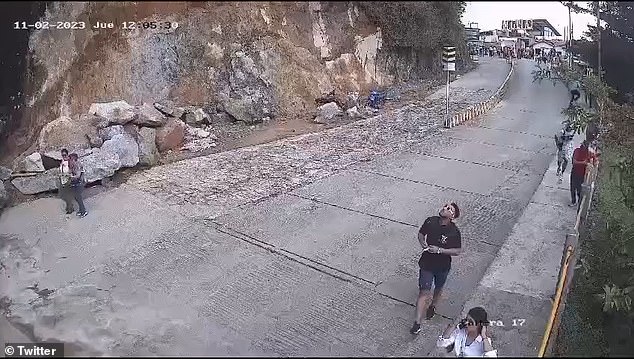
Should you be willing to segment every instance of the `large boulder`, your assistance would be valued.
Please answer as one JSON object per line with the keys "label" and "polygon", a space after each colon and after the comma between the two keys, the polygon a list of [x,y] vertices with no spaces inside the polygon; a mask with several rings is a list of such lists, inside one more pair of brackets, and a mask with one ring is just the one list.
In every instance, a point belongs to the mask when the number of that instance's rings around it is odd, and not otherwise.
{"label": "large boulder", "polygon": [[105,118],[108,122],[108,124],[117,124],[122,125],[134,121],[137,117],[134,107],[123,101],[114,101],[116,102],[100,103],[94,103],[90,106],[89,111],[90,114]]}
{"label": "large boulder", "polygon": [[269,46],[263,42],[256,45],[257,51],[238,50],[233,53],[228,67],[228,77],[231,96],[227,96],[228,92],[221,92],[220,97],[220,102],[225,111],[239,121],[249,124],[260,123],[266,117],[275,117],[275,112],[277,108],[275,87],[276,77],[272,74],[279,73],[280,61],[273,59],[280,57],[273,52],[269,51]]}
{"label": "large boulder", "polygon": [[28,156],[23,159],[18,165],[15,169],[16,172],[44,172],[45,170],[42,160],[41,153],[35,152]]}
{"label": "large boulder", "polygon": [[182,107],[177,107],[170,101],[166,101],[162,103],[157,102],[153,104],[154,108],[161,112],[166,116],[175,118],[180,120],[187,111],[187,109]]}
{"label": "large boulder", "polygon": [[219,112],[221,113],[214,113],[210,115],[210,122],[215,123],[230,123],[236,121],[233,117],[228,114],[224,112]]}
{"label": "large boulder", "polygon": [[95,116],[80,116],[79,119],[73,119],[69,117],[64,116],[52,121],[45,125],[40,132],[38,139],[38,152],[45,153],[59,152],[62,148],[66,148],[70,152],[76,152],[91,148],[88,136],[95,136],[97,133],[97,127],[102,119]]}
{"label": "large boulder", "polygon": [[87,135],[88,140],[91,147],[96,148],[100,148],[104,141],[99,135],[95,135],[91,134],[89,135]]}
{"label": "large boulder", "polygon": [[23,177],[16,177],[11,182],[21,193],[29,195],[34,194],[52,191],[58,189],[59,173],[59,168],[54,168],[33,176]]}
{"label": "large boulder", "polygon": [[222,104],[225,112],[237,121],[243,122],[247,124],[252,124],[261,123],[264,118],[272,116],[270,105],[265,104],[257,99],[246,98],[242,99],[224,98]]}
{"label": "large boulder", "polygon": [[149,127],[159,127],[164,125],[167,120],[163,114],[158,110],[154,107],[146,103],[143,104],[143,105],[136,108],[137,118],[132,122],[138,126]]}
{"label": "large boulder", "polygon": [[210,123],[210,118],[208,114],[201,108],[194,109],[196,110],[186,112],[184,116],[184,120],[186,124],[197,126]]}
{"label": "large boulder", "polygon": [[[45,169],[46,167],[46,163],[52,163],[49,161],[54,161],[61,162],[62,158],[61,153],[61,151],[55,150],[53,151],[49,151],[45,153],[42,155],[43,159],[43,162],[45,162]],[[80,157],[82,157],[88,155],[93,152],[91,148],[76,149],[72,149],[72,146],[69,150],[69,153],[75,153]]]}
{"label": "large boulder", "polygon": [[99,130],[98,132],[99,136],[104,142],[111,139],[116,135],[124,134],[125,133],[124,128],[124,126],[120,125],[112,125]]}
{"label": "large boulder", "polygon": [[358,119],[363,117],[363,116],[359,111],[356,105],[355,107],[349,108],[350,109],[346,110],[346,114],[347,114],[349,118],[354,119]]}
{"label": "large boulder", "polygon": [[9,201],[9,196],[2,181],[0,181],[0,209],[4,208],[7,205]]}
{"label": "large boulder", "polygon": [[185,135],[185,129],[186,125],[181,121],[177,119],[170,118],[163,127],[158,128],[156,132],[156,144],[159,151],[162,152],[169,150],[175,150],[181,147],[184,141]]}
{"label": "large boulder", "polygon": [[97,115],[91,114],[80,114],[78,121],[83,128],[90,129],[99,129],[108,126],[109,122],[106,118]]}
{"label": "large boulder", "polygon": [[111,152],[117,154],[119,157],[119,161],[122,167],[135,167],[139,162],[139,154],[138,145],[133,136],[126,132],[122,134],[117,134],[110,139],[104,142],[100,149],[105,152]]}
{"label": "large boulder", "polygon": [[252,116],[249,109],[249,106],[243,102],[238,100],[232,99],[226,99],[223,103],[223,107],[226,113],[231,116],[234,120],[239,121],[246,123],[252,123]]}
{"label": "large boulder", "polygon": [[339,116],[343,113],[340,107],[335,102],[331,102],[321,106],[317,108],[316,115],[314,122],[319,123],[326,124],[330,123]]}
{"label": "large boulder", "polygon": [[159,159],[159,154],[158,150],[156,146],[156,130],[152,128],[144,127],[140,128],[138,138],[137,137],[139,156],[139,164],[145,166],[152,166],[158,163]]}
{"label": "large boulder", "polygon": [[84,169],[84,177],[86,182],[89,183],[95,182],[114,175],[116,171],[122,167],[118,154],[110,151],[105,151],[101,148],[97,148],[88,156],[81,158],[81,162]]}
{"label": "large boulder", "polygon": [[142,128],[137,126],[132,123],[130,123],[124,126],[124,132],[130,135],[136,140],[138,139],[139,135],[139,129]]}
{"label": "large boulder", "polygon": [[1,166],[0,167],[0,181],[2,181],[10,179],[13,172],[11,169]]}

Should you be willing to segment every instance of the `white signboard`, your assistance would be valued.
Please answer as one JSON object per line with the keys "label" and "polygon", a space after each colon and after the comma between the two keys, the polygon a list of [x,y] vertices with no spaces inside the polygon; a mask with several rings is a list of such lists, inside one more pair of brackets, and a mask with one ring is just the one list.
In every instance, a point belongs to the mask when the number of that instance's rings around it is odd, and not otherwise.
{"label": "white signboard", "polygon": [[503,20],[502,23],[502,30],[532,30],[533,28],[533,20],[519,19],[521,20]]}
{"label": "white signboard", "polygon": [[455,71],[455,62],[448,62],[443,64],[443,70],[446,71]]}

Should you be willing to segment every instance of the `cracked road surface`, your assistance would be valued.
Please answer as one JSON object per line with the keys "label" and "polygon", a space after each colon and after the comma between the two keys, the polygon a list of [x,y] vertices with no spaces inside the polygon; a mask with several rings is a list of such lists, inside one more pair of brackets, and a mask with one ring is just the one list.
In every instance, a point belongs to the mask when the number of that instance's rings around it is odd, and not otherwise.
{"label": "cracked road surface", "polygon": [[[452,319],[458,316],[537,188],[554,155],[551,137],[561,123],[560,108],[568,100],[565,87],[532,84],[532,61],[519,60],[505,99],[476,122],[443,131],[433,127],[441,115],[415,107],[386,116],[399,126],[389,128],[368,120],[346,127],[220,155],[188,160],[139,173],[124,186],[86,199],[91,214],[83,219],[63,217],[60,200],[42,199],[10,208],[0,219],[0,235],[4,242],[0,255],[4,268],[1,288],[8,319],[36,339],[65,341],[74,353],[120,355],[417,356],[435,355],[435,338]],[[417,292],[417,261],[421,251],[415,235],[419,225],[448,201],[457,201],[464,215],[458,220],[466,253],[456,258],[436,318],[424,322],[421,335],[409,335]],[[465,89],[461,102],[475,101],[475,95],[496,89],[509,71],[503,59],[483,59],[480,68],[451,85]],[[348,147],[339,152],[331,144],[322,156],[319,148],[335,137],[352,138],[356,132],[372,151]],[[54,289],[46,295],[25,288],[36,283],[40,289]],[[230,185],[226,181],[234,165],[238,174]],[[399,134],[404,144],[397,144],[386,135]],[[436,108],[444,112],[444,103],[436,101]],[[297,178],[290,174],[294,169],[302,173]],[[259,161],[276,164],[269,168]],[[224,190],[232,196],[220,198]]]}

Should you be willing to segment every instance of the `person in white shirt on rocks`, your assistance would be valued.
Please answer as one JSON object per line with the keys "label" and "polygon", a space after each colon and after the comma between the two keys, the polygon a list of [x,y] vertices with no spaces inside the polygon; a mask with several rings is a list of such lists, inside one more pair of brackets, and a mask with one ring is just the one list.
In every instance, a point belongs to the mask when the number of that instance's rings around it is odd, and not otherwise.
{"label": "person in white shirt on rocks", "polygon": [[73,211],[72,195],[71,180],[71,171],[69,165],[69,153],[67,149],[62,149],[61,152],[62,160],[59,167],[60,171],[59,178],[59,193],[66,205],[65,209],[67,214],[71,214]]}
{"label": "person in white shirt on rocks", "polygon": [[466,317],[460,321],[459,325],[449,324],[443,334],[437,339],[437,346],[444,348],[449,352],[453,351],[457,357],[497,357],[497,350],[493,348],[491,340],[487,332],[488,325],[487,312],[481,307],[475,307],[470,309]]}

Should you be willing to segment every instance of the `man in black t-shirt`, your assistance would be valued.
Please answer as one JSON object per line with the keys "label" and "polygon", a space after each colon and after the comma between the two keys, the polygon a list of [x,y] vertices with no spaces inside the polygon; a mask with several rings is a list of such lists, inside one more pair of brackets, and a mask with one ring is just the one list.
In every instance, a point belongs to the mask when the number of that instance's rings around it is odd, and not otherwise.
{"label": "man in black t-shirt", "polygon": [[[423,248],[423,252],[419,261],[419,293],[417,301],[415,322],[409,333],[418,334],[421,330],[420,323],[426,306],[426,319],[431,319],[435,314],[435,307],[441,296],[443,288],[451,267],[452,256],[462,253],[461,240],[461,233],[453,221],[460,216],[459,207],[454,203],[444,205],[437,216],[428,217],[418,231],[418,240]],[[432,300],[427,308],[433,281],[434,289]]]}

